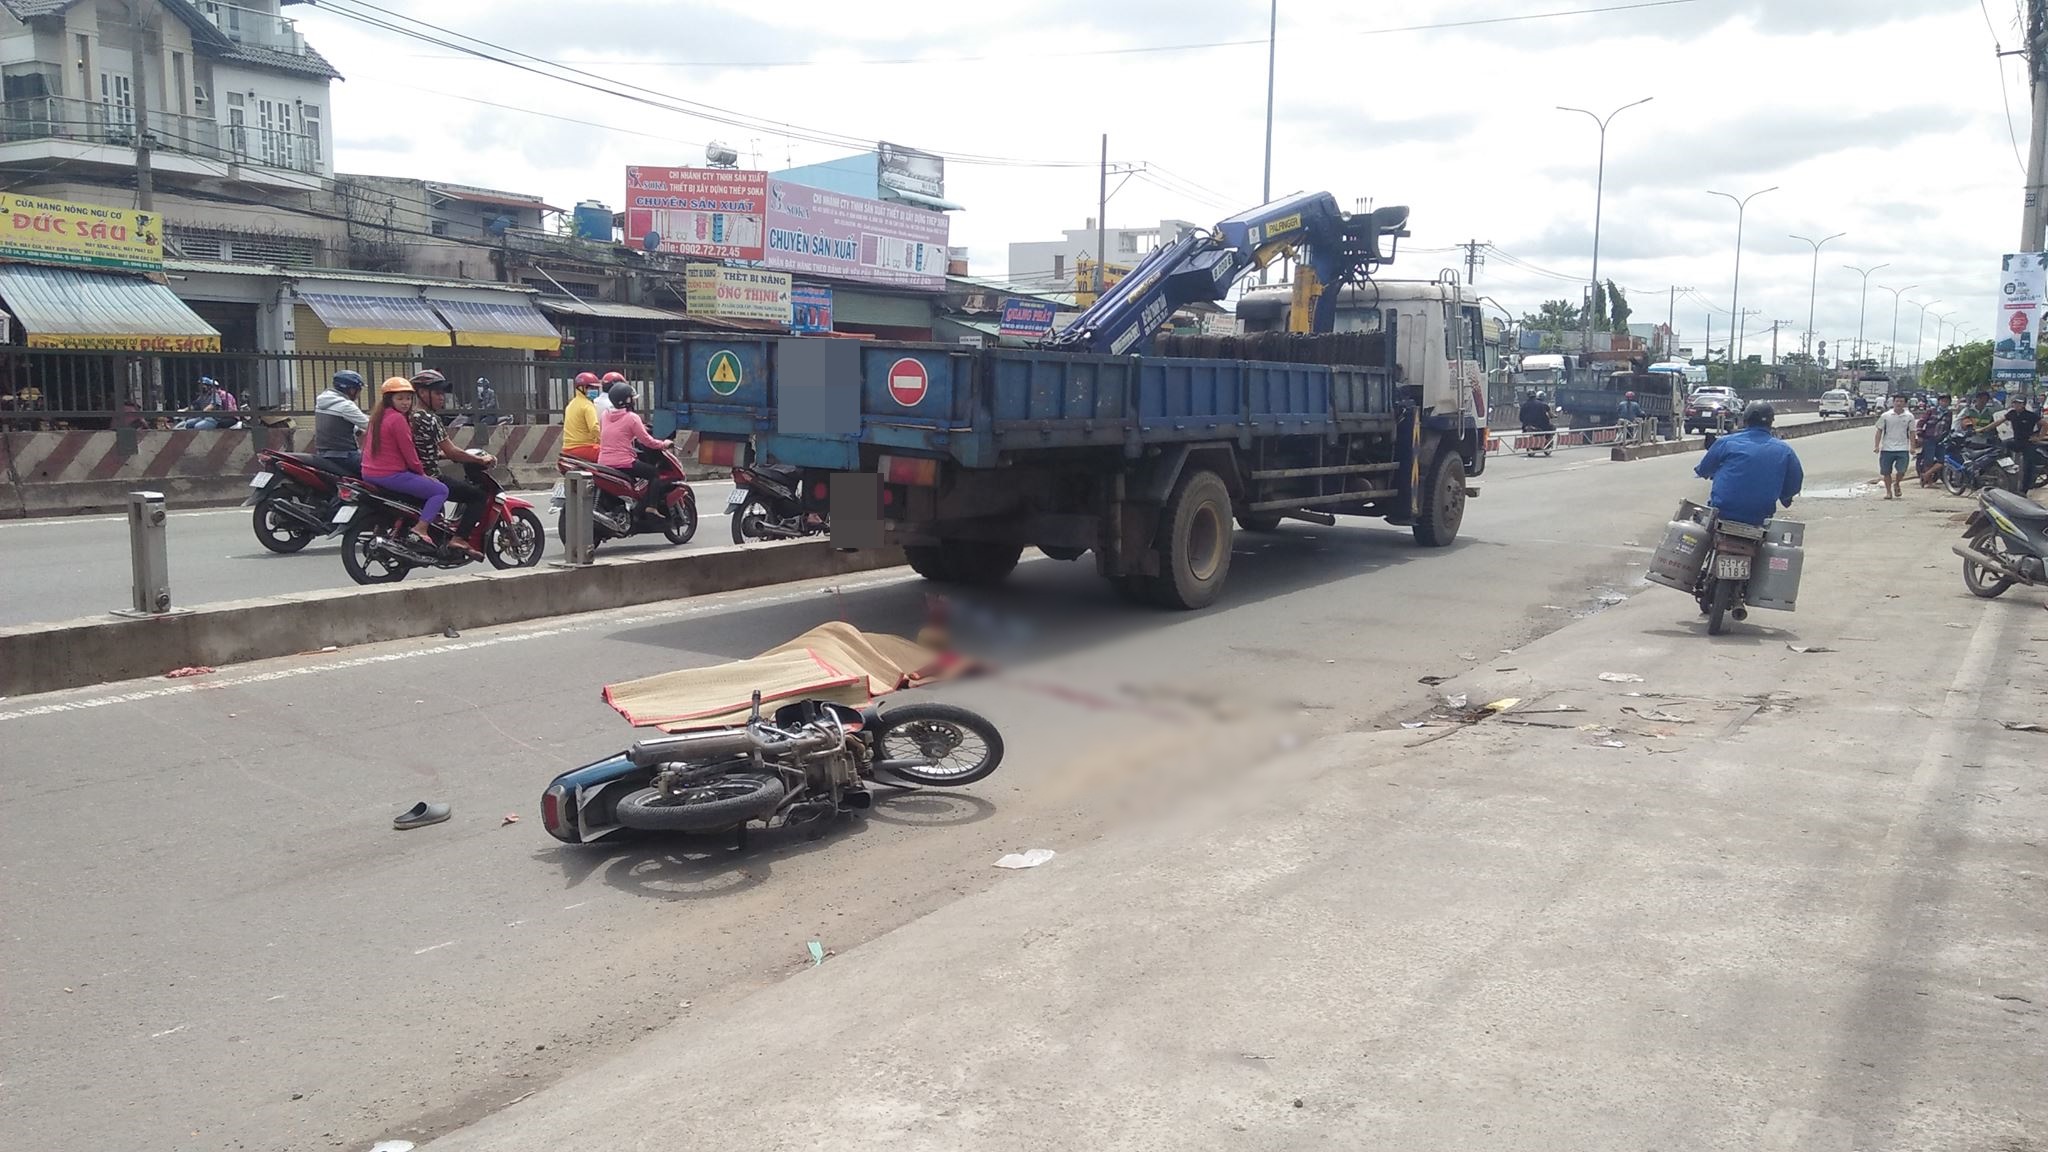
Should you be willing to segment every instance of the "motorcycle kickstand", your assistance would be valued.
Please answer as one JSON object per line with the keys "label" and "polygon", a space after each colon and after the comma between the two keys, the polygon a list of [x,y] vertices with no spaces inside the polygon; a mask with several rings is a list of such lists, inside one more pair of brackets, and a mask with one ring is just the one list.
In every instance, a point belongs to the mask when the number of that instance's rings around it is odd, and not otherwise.
{"label": "motorcycle kickstand", "polygon": [[747,824],[743,823],[734,830],[734,841],[729,851],[737,853],[746,851],[749,843],[749,830]]}

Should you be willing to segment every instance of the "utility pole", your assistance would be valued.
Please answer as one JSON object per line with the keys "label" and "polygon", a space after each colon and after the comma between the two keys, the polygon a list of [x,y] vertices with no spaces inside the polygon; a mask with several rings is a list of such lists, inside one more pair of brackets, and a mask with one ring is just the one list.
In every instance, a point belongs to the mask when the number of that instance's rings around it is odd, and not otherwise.
{"label": "utility pole", "polygon": [[1817,298],[1817,284],[1818,262],[1821,248],[1827,243],[1843,237],[1847,233],[1837,233],[1818,240],[1796,235],[1789,237],[1809,243],[1813,250],[1813,260],[1810,280],[1809,313],[1807,327],[1804,338],[1803,350],[1811,355],[1812,349],[1811,345],[1815,335],[1814,329],[1815,305]]}
{"label": "utility pole", "polygon": [[2041,252],[2044,247],[2044,220],[2048,220],[2048,207],[2043,201],[2048,190],[2048,140],[2048,0],[2027,0],[2026,58],[2032,94],[2032,109],[2028,163],[2023,203],[2023,226],[2019,252]]}
{"label": "utility pole", "polygon": [[1098,300],[1104,289],[1105,281],[1106,249],[1106,206],[1108,195],[1107,183],[1108,169],[1108,138],[1105,132],[1101,139],[1101,156],[1097,228],[1097,246],[1093,282],[1095,294]]}
{"label": "utility pole", "polygon": [[[1269,60],[1265,131],[1265,146],[1261,204],[1271,203],[1272,144],[1273,136],[1276,52],[1277,46],[1277,10],[1278,0],[1271,0],[1269,11]],[[1262,264],[1259,270],[1259,284],[1267,284],[1267,265]]]}
{"label": "utility pole", "polygon": [[1466,282],[1470,284],[1476,282],[1476,269],[1485,263],[1485,258],[1479,253],[1481,248],[1490,246],[1490,242],[1480,242],[1475,239],[1469,241],[1462,245],[1466,250],[1465,262],[1467,270]]}
{"label": "utility pole", "polygon": [[150,155],[152,139],[149,123],[148,80],[149,32],[139,6],[132,0],[126,3],[131,19],[132,110],[134,118],[137,207],[143,212],[153,212],[153,175]]}
{"label": "utility pole", "polygon": [[1678,343],[1675,325],[1675,305],[1676,293],[1681,290],[1691,292],[1691,287],[1670,286],[1667,308],[1667,338],[1666,359],[1676,359]]}
{"label": "utility pole", "polygon": [[1771,365],[1776,368],[1778,361],[1778,347],[1777,338],[1780,321],[1773,319],[1771,331]]}

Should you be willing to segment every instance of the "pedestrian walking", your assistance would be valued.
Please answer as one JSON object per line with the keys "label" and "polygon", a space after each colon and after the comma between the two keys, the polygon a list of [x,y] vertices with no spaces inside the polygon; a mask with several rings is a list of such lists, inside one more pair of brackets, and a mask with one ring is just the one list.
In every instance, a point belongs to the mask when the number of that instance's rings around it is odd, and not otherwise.
{"label": "pedestrian walking", "polygon": [[1906,410],[1906,398],[1902,393],[1891,396],[1892,406],[1879,415],[1875,424],[1874,451],[1879,457],[1880,479],[1885,488],[1885,500],[1902,498],[1901,485],[1916,441],[1915,418]]}

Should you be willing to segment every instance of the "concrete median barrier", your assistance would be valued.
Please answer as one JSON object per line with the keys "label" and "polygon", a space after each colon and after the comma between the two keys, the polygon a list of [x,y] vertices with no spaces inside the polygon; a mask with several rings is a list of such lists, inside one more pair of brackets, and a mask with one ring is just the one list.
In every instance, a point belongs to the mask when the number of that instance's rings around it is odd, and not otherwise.
{"label": "concrete median barrier", "polygon": [[461,630],[886,568],[904,563],[900,548],[837,552],[825,540],[806,540],[664,555],[603,557],[587,569],[552,568],[448,575],[390,585],[341,589],[215,604],[154,618],[93,617],[55,624],[0,628],[0,696],[13,696],[164,674],[180,667],[225,665],[319,650],[437,634],[449,628]]}
{"label": "concrete median barrier", "polygon": [[[128,492],[141,488],[163,492],[179,508],[231,505],[242,501],[259,452],[268,449],[303,451],[310,447],[311,432],[293,427],[262,427],[254,429],[0,432],[0,519],[120,510]],[[492,453],[500,462],[499,479],[514,488],[546,487],[555,483],[562,428],[558,425],[468,426],[452,434],[458,446]],[[684,433],[679,445],[691,480],[726,476],[730,469],[701,468],[695,464],[696,434]]]}
{"label": "concrete median barrier", "polygon": [[[1656,444],[1612,448],[1611,459],[1615,461],[1628,461],[1648,459],[1705,450],[1708,440],[1704,437],[1690,437]],[[1849,428],[1866,428],[1873,425],[1875,417],[1853,417],[1837,420],[1826,420],[1777,428],[1777,435],[1782,439],[1798,439]]]}

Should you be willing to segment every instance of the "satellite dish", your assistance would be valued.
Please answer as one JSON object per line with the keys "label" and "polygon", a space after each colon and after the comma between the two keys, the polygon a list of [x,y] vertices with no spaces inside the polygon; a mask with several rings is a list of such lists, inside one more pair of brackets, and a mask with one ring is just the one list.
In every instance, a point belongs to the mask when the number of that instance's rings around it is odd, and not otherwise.
{"label": "satellite dish", "polygon": [[642,242],[644,249],[649,252],[655,252],[659,250],[661,242],[661,235],[655,231],[649,231],[644,237]]}
{"label": "satellite dish", "polygon": [[706,145],[705,157],[708,164],[715,167],[736,167],[739,156],[736,150],[722,142],[714,141]]}

